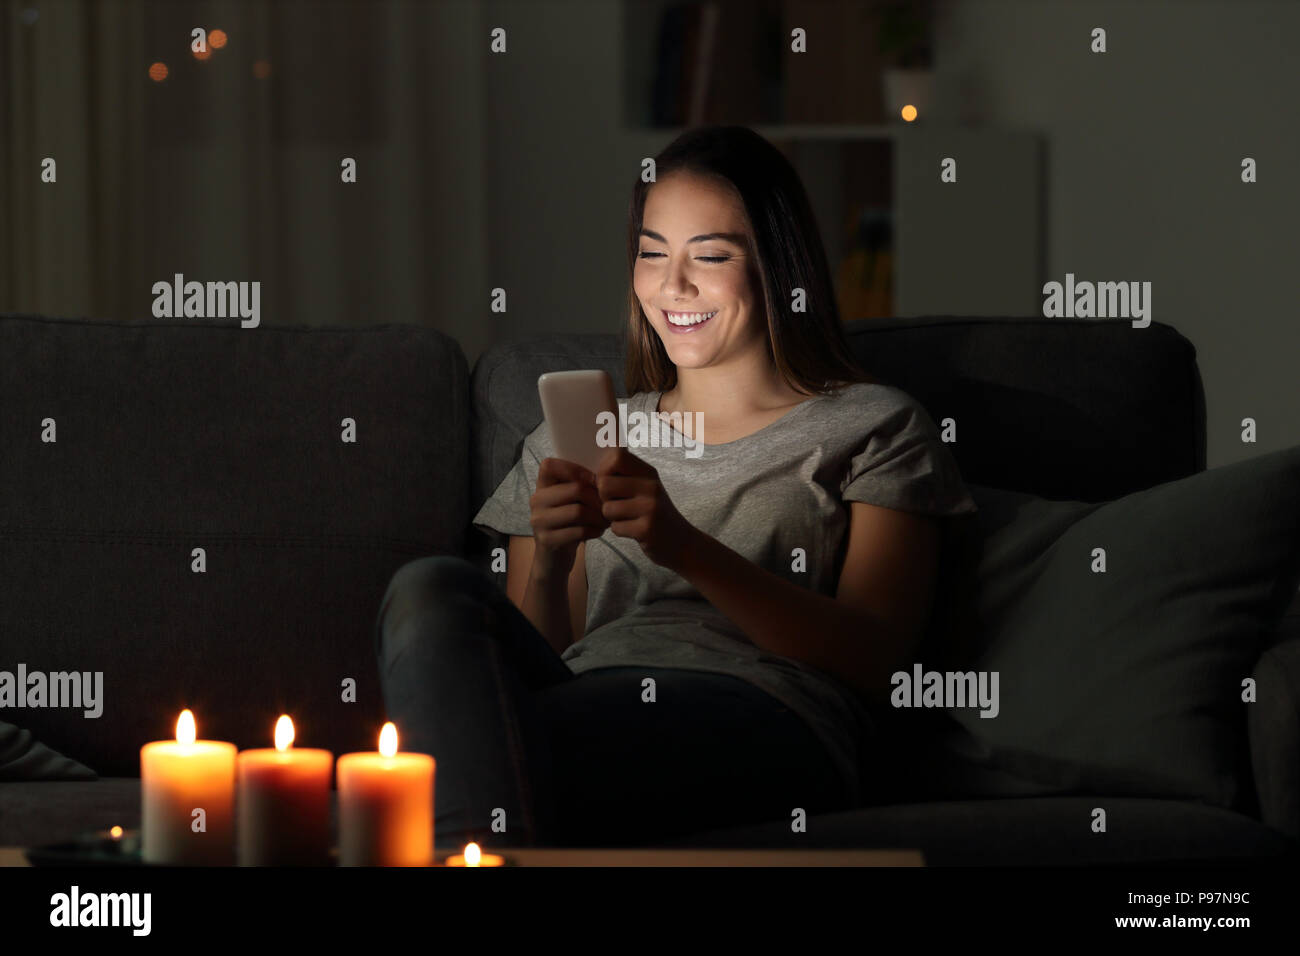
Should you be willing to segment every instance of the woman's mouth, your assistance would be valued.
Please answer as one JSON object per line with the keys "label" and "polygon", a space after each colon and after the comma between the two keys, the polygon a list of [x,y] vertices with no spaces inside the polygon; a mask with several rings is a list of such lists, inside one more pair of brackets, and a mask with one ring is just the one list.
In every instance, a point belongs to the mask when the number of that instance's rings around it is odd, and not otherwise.
{"label": "woman's mouth", "polygon": [[662,310],[670,330],[675,333],[692,333],[697,331],[708,323],[714,317],[718,314],[718,309],[711,312],[671,312]]}

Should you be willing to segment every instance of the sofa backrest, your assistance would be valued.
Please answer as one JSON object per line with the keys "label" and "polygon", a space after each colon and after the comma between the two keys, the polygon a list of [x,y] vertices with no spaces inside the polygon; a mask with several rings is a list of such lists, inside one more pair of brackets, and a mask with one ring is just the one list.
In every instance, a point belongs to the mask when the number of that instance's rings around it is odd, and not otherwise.
{"label": "sofa backrest", "polygon": [[[1070,319],[928,317],[909,319],[862,319],[845,324],[850,345],[865,371],[915,397],[942,428],[945,417],[956,421],[956,441],[950,445],[967,482],[1062,499],[1104,501],[1205,469],[1205,400],[1193,345],[1173,328],[1158,322],[1137,329],[1127,322]],[[471,513],[491,494],[521,453],[522,438],[543,418],[535,380],[544,371],[599,367],[612,373],[618,395],[625,395],[620,335],[575,334],[528,337],[493,347],[480,358],[473,371]]]}
{"label": "sofa backrest", "polygon": [[[103,672],[103,713],[97,720],[76,709],[4,710],[0,718],[27,728],[37,739],[106,775],[138,774],[140,744],[171,736],[180,709],[192,708],[202,737],[268,747],[277,715],[293,714],[301,746],[373,750],[384,711],[375,663],[373,625],[384,590],[397,567],[424,554],[460,552],[467,523],[468,373],[460,346],[437,330],[408,326],[333,328],[220,325],[180,321],[112,323],[4,315],[0,317],[0,670]],[[355,680],[355,703],[343,699],[347,679]]]}

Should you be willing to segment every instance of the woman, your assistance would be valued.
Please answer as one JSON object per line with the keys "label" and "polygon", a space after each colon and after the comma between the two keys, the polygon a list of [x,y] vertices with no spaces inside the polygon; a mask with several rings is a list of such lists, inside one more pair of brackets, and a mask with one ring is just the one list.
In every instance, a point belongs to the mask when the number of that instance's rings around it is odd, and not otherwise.
{"label": "woman", "polygon": [[[856,367],[836,313],[826,259],[803,187],[780,151],[745,127],[688,130],[656,158],[657,180],[634,187],[629,230],[628,411],[646,412],[660,440],[608,451],[596,474],[554,457],[544,420],[525,439],[521,458],[475,517],[475,525],[509,535],[506,597],[487,576],[457,557],[430,557],[400,568],[385,599],[377,628],[385,700],[409,747],[437,758],[438,845],[477,839],[504,845],[626,845],[765,820],[787,821],[860,804],[872,706],[887,701],[891,673],[910,666],[932,607],[941,538],[939,519],[976,510],[952,459],[923,408],[900,390],[873,382]],[[674,436],[672,420],[693,421],[702,418],[703,434]]]}

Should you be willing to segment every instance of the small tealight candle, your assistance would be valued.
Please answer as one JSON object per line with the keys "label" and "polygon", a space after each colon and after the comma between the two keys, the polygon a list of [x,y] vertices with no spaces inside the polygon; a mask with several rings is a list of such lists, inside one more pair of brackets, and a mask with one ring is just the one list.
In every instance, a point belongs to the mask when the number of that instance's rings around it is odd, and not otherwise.
{"label": "small tealight candle", "polygon": [[231,743],[196,739],[194,715],[186,708],[177,720],[175,740],[147,742],[141,749],[142,837],[141,851],[144,862],[177,865],[230,865],[234,859],[233,820],[236,746]]}
{"label": "small tealight candle", "polygon": [[479,867],[494,866],[504,866],[504,857],[493,854],[483,854],[476,843],[472,842],[466,845],[464,854],[449,856],[446,861],[447,866]]}
{"label": "small tealight candle", "polygon": [[139,833],[128,834],[120,825],[116,825],[105,831],[99,831],[95,833],[96,842],[93,849],[99,854],[119,858],[138,853],[140,846]]}
{"label": "small tealight candle", "polygon": [[294,726],[289,715],[281,715],[274,730],[275,748],[250,749],[238,753],[237,828],[238,863],[242,866],[325,865],[329,862],[330,826],[330,778],[333,760],[332,752],[323,749],[293,748]]}
{"label": "small tealight candle", "polygon": [[343,866],[430,866],[434,858],[434,789],[435,759],[427,754],[397,752],[396,726],[390,722],[382,726],[378,753],[351,753],[340,756],[337,763],[337,780],[339,795],[339,864]]}

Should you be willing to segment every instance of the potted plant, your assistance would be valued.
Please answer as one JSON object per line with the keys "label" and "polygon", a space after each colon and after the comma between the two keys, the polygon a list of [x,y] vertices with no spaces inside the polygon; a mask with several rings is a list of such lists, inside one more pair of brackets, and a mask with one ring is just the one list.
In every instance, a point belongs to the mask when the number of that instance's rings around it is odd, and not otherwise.
{"label": "potted plant", "polygon": [[878,34],[881,59],[884,64],[883,83],[886,114],[895,121],[906,121],[902,114],[904,107],[910,105],[916,109],[918,119],[928,113],[932,81],[930,0],[889,0],[881,5]]}

